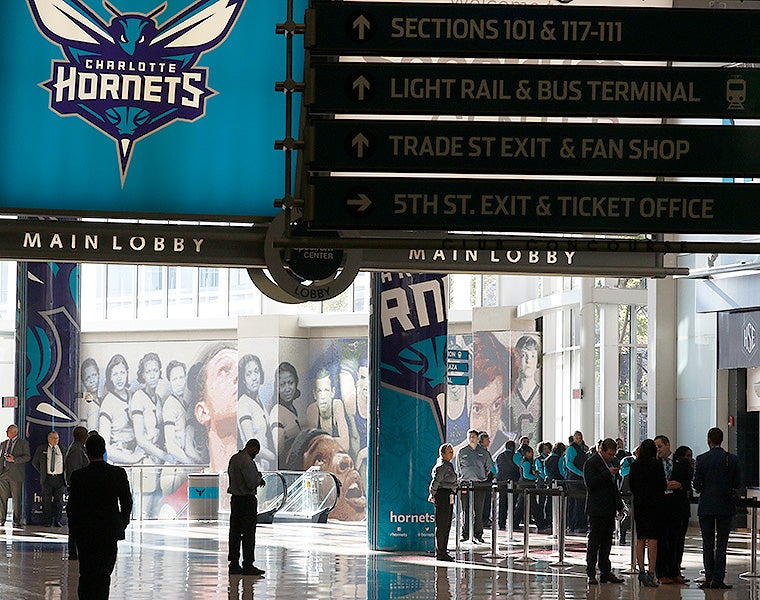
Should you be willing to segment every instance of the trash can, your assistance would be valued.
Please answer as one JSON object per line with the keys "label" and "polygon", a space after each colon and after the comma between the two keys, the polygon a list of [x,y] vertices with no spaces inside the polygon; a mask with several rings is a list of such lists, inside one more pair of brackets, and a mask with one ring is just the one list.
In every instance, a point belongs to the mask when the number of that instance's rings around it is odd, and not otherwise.
{"label": "trash can", "polygon": [[188,520],[214,521],[219,519],[219,485],[220,477],[218,473],[195,473],[188,475]]}

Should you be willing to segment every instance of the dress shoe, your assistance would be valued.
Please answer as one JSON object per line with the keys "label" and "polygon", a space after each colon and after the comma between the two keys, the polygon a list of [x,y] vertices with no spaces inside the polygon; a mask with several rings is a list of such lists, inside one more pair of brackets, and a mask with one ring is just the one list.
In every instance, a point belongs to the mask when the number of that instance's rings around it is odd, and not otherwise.
{"label": "dress shoe", "polygon": [[710,589],[730,589],[733,587],[731,584],[727,584],[723,582],[712,582],[710,586]]}
{"label": "dress shoe", "polygon": [[675,579],[670,577],[660,577],[659,580],[661,584],[663,584],[667,585],[676,583]]}
{"label": "dress shoe", "polygon": [[698,588],[701,589],[710,589],[712,586],[712,582],[708,580],[698,584]]}
{"label": "dress shoe", "polygon": [[228,571],[230,575],[238,575],[243,573],[243,571],[239,564],[230,564],[229,569],[229,571]]}
{"label": "dress shoe", "polygon": [[596,585],[599,583],[595,576],[589,576],[587,580],[588,585]]}
{"label": "dress shoe", "polygon": [[468,536],[462,536],[460,539],[461,542],[467,542],[469,538]]}
{"label": "dress shoe", "polygon": [[242,574],[244,575],[255,576],[259,576],[264,575],[265,571],[254,566],[250,566],[252,567],[243,568],[242,570]]}
{"label": "dress shoe", "polygon": [[454,561],[454,557],[449,554],[445,554],[447,555],[438,556],[437,555],[436,560],[441,561],[450,562]]}
{"label": "dress shoe", "polygon": [[674,579],[674,583],[679,584],[687,584],[690,580],[679,575],[679,576],[672,578]]}
{"label": "dress shoe", "polygon": [[613,583],[615,584],[624,583],[624,579],[615,575],[614,573],[608,573],[610,574],[600,576],[600,582],[605,583]]}
{"label": "dress shoe", "polygon": [[480,536],[474,536],[474,540],[479,543],[481,544],[485,544],[485,542],[482,536],[482,535]]}

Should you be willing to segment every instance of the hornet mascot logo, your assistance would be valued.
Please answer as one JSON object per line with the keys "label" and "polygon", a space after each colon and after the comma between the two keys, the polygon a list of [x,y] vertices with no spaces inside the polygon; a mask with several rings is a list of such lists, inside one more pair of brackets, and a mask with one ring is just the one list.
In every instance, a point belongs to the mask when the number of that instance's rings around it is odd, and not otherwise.
{"label": "hornet mascot logo", "polygon": [[117,146],[121,179],[123,187],[135,142],[176,120],[193,121],[204,116],[206,99],[216,93],[207,86],[207,69],[195,66],[201,55],[222,43],[230,33],[246,0],[197,0],[180,13],[159,26],[155,18],[167,8],[166,1],[148,14],[121,13],[106,0],[102,5],[113,15],[108,24],[81,0],[26,0],[40,33],[60,47],[67,61],[53,61],[51,80],[40,84],[50,92],[50,108],[62,116],[77,115],[114,140]]}

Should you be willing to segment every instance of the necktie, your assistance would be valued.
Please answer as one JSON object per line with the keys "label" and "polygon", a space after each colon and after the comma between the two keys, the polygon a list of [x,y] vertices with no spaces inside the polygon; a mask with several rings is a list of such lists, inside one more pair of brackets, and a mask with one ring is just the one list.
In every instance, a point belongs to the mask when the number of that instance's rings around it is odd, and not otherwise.
{"label": "necktie", "polygon": [[3,469],[4,471],[7,467],[7,463],[8,465],[6,458],[7,456],[12,455],[13,448],[15,441],[15,437],[14,439],[8,440],[8,442],[6,446],[6,451],[3,457]]}
{"label": "necktie", "polygon": [[55,472],[56,447],[51,447],[49,452],[50,456],[50,461],[49,472],[52,476]]}
{"label": "necktie", "polygon": [[666,480],[670,480],[671,479],[672,469],[672,459],[673,458],[670,457],[666,458],[664,463],[665,467]]}

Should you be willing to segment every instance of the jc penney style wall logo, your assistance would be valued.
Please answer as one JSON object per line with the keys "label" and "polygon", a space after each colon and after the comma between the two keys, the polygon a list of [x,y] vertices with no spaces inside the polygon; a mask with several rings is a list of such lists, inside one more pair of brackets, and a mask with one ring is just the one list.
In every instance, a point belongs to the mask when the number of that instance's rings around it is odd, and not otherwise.
{"label": "jc penney style wall logo", "polygon": [[112,16],[107,23],[81,0],[26,0],[40,33],[61,48],[66,60],[53,60],[51,79],[40,85],[50,91],[50,109],[63,116],[77,115],[116,142],[122,186],[125,180],[135,142],[178,120],[194,121],[204,116],[206,99],[217,93],[207,85],[208,69],[195,66],[201,55],[222,43],[232,30],[246,0],[197,0],[159,26],[157,19],[167,8],[166,1],[147,14],[122,13],[106,0],[102,4]]}

